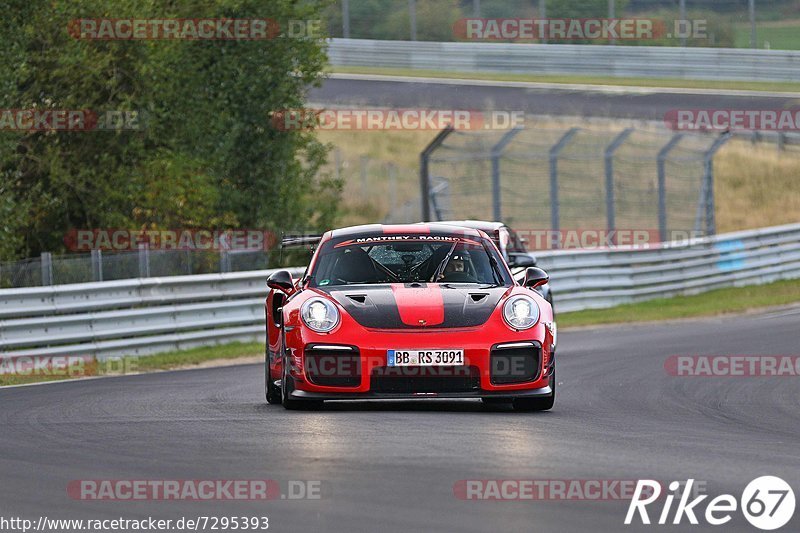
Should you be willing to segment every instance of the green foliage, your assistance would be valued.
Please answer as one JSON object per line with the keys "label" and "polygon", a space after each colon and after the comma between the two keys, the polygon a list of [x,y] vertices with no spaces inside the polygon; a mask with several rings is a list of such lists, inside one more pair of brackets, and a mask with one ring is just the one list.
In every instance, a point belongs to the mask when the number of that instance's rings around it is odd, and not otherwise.
{"label": "green foliage", "polygon": [[135,18],[270,18],[285,27],[289,20],[320,19],[320,1],[188,0],[167,3],[154,0],[82,0],[59,2],[11,0],[5,8],[0,27],[0,66],[5,74],[0,82],[0,109],[47,109],[134,110],[143,114],[141,130],[76,132],[4,132],[0,133],[0,216],[13,207],[20,217],[16,227],[0,226],[0,241],[4,232],[25,235],[25,240],[0,249],[1,257],[35,255],[42,251],[61,251],[64,232],[73,227],[202,228],[310,228],[329,225],[334,217],[340,185],[318,171],[328,153],[311,132],[281,132],[269,126],[270,111],[302,107],[307,87],[318,83],[326,58],[321,39],[281,36],[267,40],[188,41],[182,40],[123,41],[81,40],[68,35],[68,22],[81,17]]}

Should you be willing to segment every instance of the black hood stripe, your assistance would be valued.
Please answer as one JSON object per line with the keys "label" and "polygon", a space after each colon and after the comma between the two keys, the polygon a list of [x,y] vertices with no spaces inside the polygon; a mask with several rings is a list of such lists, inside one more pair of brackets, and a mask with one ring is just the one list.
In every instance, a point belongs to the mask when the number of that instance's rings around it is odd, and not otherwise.
{"label": "black hood stripe", "polygon": [[[316,289],[325,292],[345,309],[348,314],[362,326],[372,329],[423,329],[427,327],[446,328],[459,328],[480,326],[487,321],[508,288],[504,287],[486,289],[474,288],[448,288],[434,286],[440,293],[444,312],[442,323],[422,325],[418,323],[408,324],[403,321],[395,294],[401,291],[424,288],[426,284],[388,285],[373,286],[352,286],[320,287]],[[401,297],[404,306],[403,317],[423,318],[425,314],[424,310],[411,310],[406,307],[413,305],[413,300]],[[426,298],[421,302],[423,307],[430,307],[430,299]],[[432,318],[441,317],[441,313],[431,313]]]}

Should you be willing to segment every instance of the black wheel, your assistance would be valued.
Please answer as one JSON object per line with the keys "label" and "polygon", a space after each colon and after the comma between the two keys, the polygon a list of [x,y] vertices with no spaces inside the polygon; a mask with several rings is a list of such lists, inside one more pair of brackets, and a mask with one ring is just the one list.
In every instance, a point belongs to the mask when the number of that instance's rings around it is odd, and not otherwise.
{"label": "black wheel", "polygon": [[544,411],[549,410],[553,407],[556,395],[556,380],[555,369],[550,378],[550,382],[552,389],[552,393],[550,396],[537,398],[515,398],[513,401],[513,406],[516,411],[530,412],[535,411]]}
{"label": "black wheel", "polygon": [[[266,331],[265,362],[265,397],[268,404],[277,404],[281,403],[281,395],[280,388],[276,386],[271,376],[270,368],[269,345],[270,347],[269,330],[267,326]],[[269,316],[267,314],[267,320],[269,320]]]}
{"label": "black wheel", "polygon": [[282,368],[283,366],[280,391],[281,395],[281,402],[284,408],[288,410],[312,410],[321,408],[324,403],[320,400],[301,400],[291,399],[289,395],[293,389],[292,384],[292,379],[288,375],[288,368],[289,366],[288,359],[284,354]]}

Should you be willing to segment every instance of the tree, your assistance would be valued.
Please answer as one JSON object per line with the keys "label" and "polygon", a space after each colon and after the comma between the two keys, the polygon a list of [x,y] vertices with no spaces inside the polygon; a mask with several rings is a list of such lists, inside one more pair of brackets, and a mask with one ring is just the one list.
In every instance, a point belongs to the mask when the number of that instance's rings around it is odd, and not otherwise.
{"label": "tree", "polygon": [[63,249],[63,235],[71,228],[116,227],[207,228],[246,227],[272,230],[321,227],[332,223],[341,185],[318,173],[327,149],[316,140],[313,131],[283,132],[269,127],[270,111],[302,107],[307,89],[319,82],[326,55],[320,38],[281,35],[269,40],[195,40],[110,41],[77,39],[68,34],[69,21],[88,16],[114,18],[269,18],[285,28],[290,20],[319,19],[321,2],[235,0],[164,2],[153,0],[78,0],[71,2],[12,0],[5,5],[0,37],[0,64],[4,73],[0,109],[47,109],[133,110],[141,113],[143,126],[139,130],[75,132],[29,131],[0,133],[0,209],[24,209],[17,232],[24,227],[23,238],[14,247],[16,257]]}

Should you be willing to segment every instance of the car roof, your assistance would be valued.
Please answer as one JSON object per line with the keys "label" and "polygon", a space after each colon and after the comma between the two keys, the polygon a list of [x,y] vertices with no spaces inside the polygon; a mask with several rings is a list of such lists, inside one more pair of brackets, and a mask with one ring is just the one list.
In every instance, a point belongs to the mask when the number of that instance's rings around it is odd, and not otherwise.
{"label": "car roof", "polygon": [[481,237],[481,228],[473,228],[466,226],[442,223],[438,222],[433,222],[429,223],[405,224],[373,224],[354,226],[332,230],[330,238],[355,237],[380,234],[391,235],[411,234],[456,235],[476,237]]}

